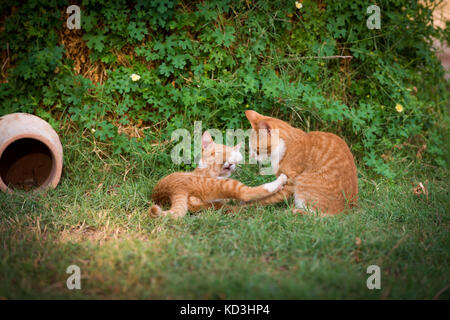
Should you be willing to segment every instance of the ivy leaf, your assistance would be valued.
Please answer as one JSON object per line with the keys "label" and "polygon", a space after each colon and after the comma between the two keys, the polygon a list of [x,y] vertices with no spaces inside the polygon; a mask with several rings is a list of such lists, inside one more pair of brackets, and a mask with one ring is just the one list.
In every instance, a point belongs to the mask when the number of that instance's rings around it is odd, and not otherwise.
{"label": "ivy leaf", "polygon": [[148,33],[148,31],[144,22],[138,21],[140,22],[130,22],[127,28],[129,36],[133,39],[135,39],[138,41],[142,41],[142,40]]}
{"label": "ivy leaf", "polygon": [[81,11],[81,15],[80,19],[81,23],[81,27],[86,31],[89,32],[94,29],[94,28],[97,24],[97,20],[95,14],[84,14],[84,11]]}
{"label": "ivy leaf", "polygon": [[226,26],[223,41],[225,47],[229,47],[233,42],[235,39],[235,35],[234,37],[235,30],[234,28],[230,26]]}
{"label": "ivy leaf", "polygon": [[90,34],[85,34],[83,37],[84,41],[85,40],[88,47],[88,48],[93,49],[99,52],[102,52],[105,46],[104,43],[106,36],[102,34],[98,34],[94,35]]}
{"label": "ivy leaf", "polygon": [[182,69],[186,64],[186,60],[188,55],[184,54],[179,54],[181,55],[172,56],[174,57],[169,57],[172,62],[175,68],[180,69]]}
{"label": "ivy leaf", "polygon": [[166,65],[166,63],[162,63],[159,68],[159,73],[165,75],[167,77],[169,77],[171,73],[172,74],[174,70],[172,66],[171,66]]}
{"label": "ivy leaf", "polygon": [[161,58],[164,57],[166,49],[166,45],[163,43],[158,41],[153,45],[153,49],[157,51],[158,51],[159,55]]}
{"label": "ivy leaf", "polygon": [[229,47],[235,39],[235,38],[234,34],[235,30],[234,28],[230,26],[226,26],[224,34],[220,29],[216,29],[212,34],[212,36],[215,40],[215,43],[219,45],[224,45],[225,47]]}

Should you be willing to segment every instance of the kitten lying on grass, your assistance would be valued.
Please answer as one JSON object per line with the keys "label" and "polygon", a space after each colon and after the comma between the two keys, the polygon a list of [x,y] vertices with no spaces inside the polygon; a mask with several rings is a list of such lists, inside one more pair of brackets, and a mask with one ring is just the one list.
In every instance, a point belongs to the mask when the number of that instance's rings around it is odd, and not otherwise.
{"label": "kitten lying on grass", "polygon": [[[206,130],[202,137],[202,158],[197,169],[191,172],[178,172],[170,174],[159,181],[154,188],[152,198],[155,203],[150,209],[150,215],[153,217],[164,216],[168,215],[174,218],[178,218],[182,217],[189,211],[193,212],[210,207],[220,208],[225,200],[234,199],[246,202],[262,199],[275,193],[282,189],[288,178],[283,174],[278,177],[275,181],[255,187],[249,187],[236,180],[228,178],[236,168],[237,164],[244,159],[239,151],[240,145],[232,147],[214,143],[210,134]],[[170,203],[170,209],[164,212],[159,205]]]}

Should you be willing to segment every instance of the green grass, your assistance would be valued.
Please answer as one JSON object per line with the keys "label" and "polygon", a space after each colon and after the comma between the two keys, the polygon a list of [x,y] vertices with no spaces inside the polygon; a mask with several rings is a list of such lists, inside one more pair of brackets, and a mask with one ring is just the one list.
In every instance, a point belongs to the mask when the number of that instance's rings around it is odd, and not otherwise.
{"label": "green grass", "polygon": [[[359,299],[432,299],[440,292],[439,299],[450,299],[450,290],[441,291],[450,284],[449,269],[449,178],[448,170],[411,165],[402,177],[393,182],[373,179],[359,171],[360,207],[349,214],[332,217],[303,216],[290,213],[285,203],[267,207],[242,210],[238,215],[211,211],[188,215],[179,221],[153,220],[147,215],[152,187],[160,177],[176,169],[159,153],[142,155],[136,154],[125,157],[107,156],[100,151],[104,146],[92,143],[89,138],[74,138],[67,132],[62,135],[65,154],[64,173],[59,187],[44,194],[0,194],[0,298],[14,299],[31,298],[123,298],[178,299]],[[81,268],[82,290],[66,289],[66,268],[73,263]],[[368,290],[366,286],[366,268],[373,264],[381,266],[381,290]],[[238,179],[253,185],[261,183],[263,179],[255,174],[256,168],[247,165],[237,175]],[[429,199],[413,195],[412,188],[428,179]],[[362,239],[359,248],[356,238]]]}

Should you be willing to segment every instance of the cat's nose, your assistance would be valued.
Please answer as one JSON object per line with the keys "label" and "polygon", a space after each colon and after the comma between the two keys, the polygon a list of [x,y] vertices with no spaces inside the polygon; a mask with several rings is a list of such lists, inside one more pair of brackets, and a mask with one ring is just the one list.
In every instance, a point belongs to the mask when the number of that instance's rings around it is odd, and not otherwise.
{"label": "cat's nose", "polygon": [[232,171],[235,170],[236,166],[236,164],[227,162],[225,162],[223,166],[223,169]]}

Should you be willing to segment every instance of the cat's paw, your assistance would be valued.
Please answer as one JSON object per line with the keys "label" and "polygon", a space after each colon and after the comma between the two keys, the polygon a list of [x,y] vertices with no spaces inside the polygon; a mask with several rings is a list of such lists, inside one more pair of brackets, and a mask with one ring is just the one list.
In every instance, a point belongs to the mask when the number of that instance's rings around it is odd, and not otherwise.
{"label": "cat's paw", "polygon": [[277,179],[281,184],[283,186],[287,183],[288,179],[286,175],[284,174],[280,174]]}
{"label": "cat's paw", "polygon": [[275,193],[281,190],[286,183],[287,181],[287,176],[283,174],[281,174],[275,181],[268,183],[265,184],[264,187],[267,191],[271,193]]}
{"label": "cat's paw", "polygon": [[150,208],[149,213],[150,217],[155,218],[160,217],[162,214],[162,210],[158,205],[154,205]]}
{"label": "cat's paw", "polygon": [[286,175],[285,174],[281,174],[280,177],[279,175],[276,181],[278,183],[278,187],[276,188],[275,192],[277,192],[283,189],[285,184],[287,183],[287,179],[288,180]]}

